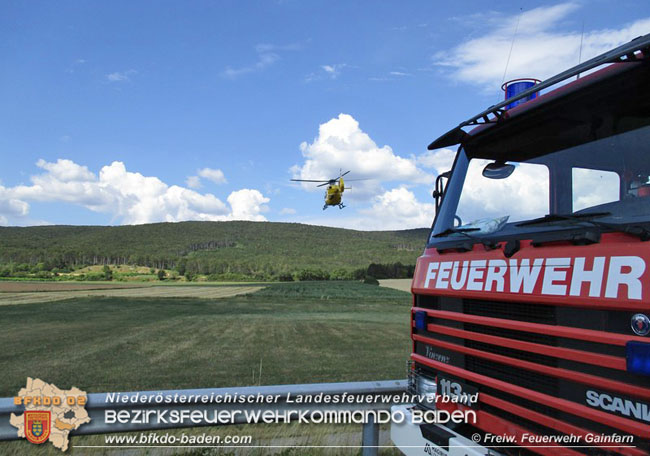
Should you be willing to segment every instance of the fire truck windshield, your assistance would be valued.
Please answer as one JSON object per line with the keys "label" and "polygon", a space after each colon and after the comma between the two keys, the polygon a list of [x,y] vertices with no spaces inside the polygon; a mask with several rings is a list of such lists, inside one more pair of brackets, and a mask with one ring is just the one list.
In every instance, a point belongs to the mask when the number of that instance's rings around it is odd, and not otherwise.
{"label": "fire truck windshield", "polygon": [[515,167],[510,175],[494,172],[504,161],[502,156],[495,165],[495,158],[481,155],[480,149],[469,153],[460,148],[438,212],[431,238],[431,243],[466,237],[495,240],[513,238],[524,238],[529,234],[543,231],[572,230],[598,225],[601,230],[618,230],[622,227],[632,225],[641,227],[650,222],[650,127],[646,126],[553,152],[536,155],[532,150],[528,156],[525,152],[517,153],[518,161],[504,160]]}

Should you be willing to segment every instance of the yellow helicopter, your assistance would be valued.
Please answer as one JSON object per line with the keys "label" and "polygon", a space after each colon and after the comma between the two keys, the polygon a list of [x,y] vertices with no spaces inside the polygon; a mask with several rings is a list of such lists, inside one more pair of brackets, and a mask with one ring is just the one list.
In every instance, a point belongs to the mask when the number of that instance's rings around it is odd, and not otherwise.
{"label": "yellow helicopter", "polygon": [[[345,189],[343,177],[350,172],[349,170],[344,173],[340,172],[339,177],[333,179],[325,180],[292,179],[290,181],[303,182],[316,182],[320,183],[317,187],[328,185],[325,195],[325,203],[323,207],[323,211],[329,206],[337,206],[342,210],[345,206],[342,202],[342,195]],[[350,181],[356,181],[365,180],[367,179],[353,179]]]}

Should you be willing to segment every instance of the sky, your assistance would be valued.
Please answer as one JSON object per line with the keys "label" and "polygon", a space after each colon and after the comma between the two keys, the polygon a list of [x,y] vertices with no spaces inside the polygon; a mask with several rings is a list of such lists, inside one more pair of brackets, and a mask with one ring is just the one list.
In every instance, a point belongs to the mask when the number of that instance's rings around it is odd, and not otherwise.
{"label": "sky", "polygon": [[[243,220],[296,222],[366,230],[404,229],[430,226],[435,213],[431,193],[436,175],[450,166],[453,150],[426,151],[430,142],[465,119],[502,100],[501,82],[520,77],[546,78],[640,35],[650,33],[650,10],[646,1],[579,1],[561,2],[519,1],[334,1],[304,0],[138,1],[4,1],[0,6],[0,225],[114,225],[193,220]],[[323,188],[290,182],[291,178],[324,179],[336,177],[340,170],[349,171],[351,189],[344,194],[345,209],[323,209]]]}

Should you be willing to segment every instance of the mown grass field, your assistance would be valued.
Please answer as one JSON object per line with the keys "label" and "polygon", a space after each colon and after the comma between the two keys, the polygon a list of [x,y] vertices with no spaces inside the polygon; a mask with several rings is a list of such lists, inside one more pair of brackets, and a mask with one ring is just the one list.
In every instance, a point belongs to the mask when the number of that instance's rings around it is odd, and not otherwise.
{"label": "mown grass field", "polygon": [[[173,389],[267,384],[314,383],[318,382],[393,379],[405,377],[405,363],[410,352],[408,318],[410,295],[401,291],[354,282],[330,282],[277,283],[250,294],[216,299],[112,297],[87,297],[55,302],[0,306],[0,317],[4,330],[0,335],[3,350],[0,355],[0,397],[13,396],[24,384],[27,376],[37,377],[65,389],[76,386],[88,392]],[[0,451],[5,450],[36,449],[26,442],[0,443]],[[275,430],[259,431],[248,425],[248,431],[264,441],[275,438]],[[73,444],[100,444],[100,436],[73,437]],[[95,450],[76,451],[71,454],[98,454]],[[221,434],[232,432],[230,428],[217,430]]]}

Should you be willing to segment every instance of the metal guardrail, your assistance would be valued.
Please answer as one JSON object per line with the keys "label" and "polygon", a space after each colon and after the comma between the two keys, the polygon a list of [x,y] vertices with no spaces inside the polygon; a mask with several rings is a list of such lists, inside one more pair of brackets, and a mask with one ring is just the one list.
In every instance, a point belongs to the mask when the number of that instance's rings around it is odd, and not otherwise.
{"label": "metal guardrail", "polygon": [[[282,385],[155,391],[143,391],[116,393],[93,393],[87,395],[88,400],[85,407],[92,421],[69,434],[71,435],[92,434],[169,429],[186,427],[215,426],[208,423],[166,423],[155,420],[139,423],[106,423],[106,410],[120,411],[137,409],[150,411],[193,410],[204,411],[211,415],[215,412],[224,411],[260,412],[271,411],[286,414],[294,421],[300,412],[309,417],[316,412],[337,412],[367,410],[389,410],[394,401],[382,401],[383,397],[402,395],[407,391],[407,380]],[[0,398],[0,441],[18,439],[17,429],[10,424],[9,419],[12,413],[19,415],[24,412],[24,406],[15,405],[13,398]],[[379,427],[372,419],[363,424],[361,448],[363,456],[377,454]],[[298,403],[286,401],[288,397],[292,398],[322,395],[348,397],[371,396],[374,400],[358,403],[354,400],[331,404]],[[200,398],[205,397],[228,397],[236,397],[249,396],[278,397],[273,403],[203,403]],[[193,398],[182,403],[157,404],[140,402],[142,397],[154,397],[160,395]],[[248,423],[242,413],[236,416],[229,424],[243,424]],[[117,404],[114,398],[119,398]]]}

